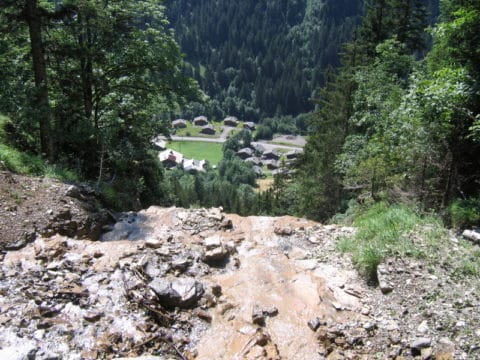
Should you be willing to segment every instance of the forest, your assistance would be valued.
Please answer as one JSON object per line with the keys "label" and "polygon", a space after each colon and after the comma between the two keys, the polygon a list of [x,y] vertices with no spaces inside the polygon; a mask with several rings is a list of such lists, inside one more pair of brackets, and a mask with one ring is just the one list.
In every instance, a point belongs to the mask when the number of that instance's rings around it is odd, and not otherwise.
{"label": "forest", "polygon": [[[243,214],[292,214],[322,221],[379,202],[407,204],[425,212],[437,211],[453,226],[478,223],[480,210],[480,2],[473,0],[387,0],[351,1],[309,0],[243,2],[178,0],[92,1],[5,0],[0,5],[0,115],[0,168],[29,174],[54,176],[71,181],[88,182],[115,209],[141,208],[152,204],[190,206],[224,206],[226,210]],[[202,112],[217,119],[227,114],[264,123],[253,137],[269,137],[275,132],[303,131],[308,134],[307,146],[292,175],[277,176],[268,192],[256,192],[251,168],[236,160],[231,151],[251,139],[242,134],[225,144],[224,157],[218,168],[199,174],[163,170],[151,141],[154,136],[168,133],[170,117],[176,114],[191,116]]]}

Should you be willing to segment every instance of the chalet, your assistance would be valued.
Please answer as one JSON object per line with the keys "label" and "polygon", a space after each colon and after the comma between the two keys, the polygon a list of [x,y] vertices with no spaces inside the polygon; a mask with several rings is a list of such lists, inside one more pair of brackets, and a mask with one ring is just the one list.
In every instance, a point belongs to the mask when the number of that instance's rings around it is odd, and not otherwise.
{"label": "chalet", "polygon": [[247,159],[246,157],[245,162],[250,163],[255,166],[261,166],[262,164],[262,162],[260,158],[253,156],[248,158]]}
{"label": "chalet", "polygon": [[167,146],[166,141],[166,139],[161,135],[158,136],[152,139],[152,143],[155,147],[157,150],[161,150],[161,151],[165,150]]}
{"label": "chalet", "polygon": [[195,117],[193,121],[193,125],[198,126],[204,126],[208,125],[208,121],[207,117],[203,116],[197,116],[199,117]]}
{"label": "chalet", "polygon": [[211,135],[215,135],[216,131],[214,127],[211,125],[206,125],[202,127],[200,131],[201,134]]}
{"label": "chalet", "polygon": [[256,177],[261,178],[259,177],[263,177],[265,176],[263,171],[261,167],[259,166],[253,166],[253,168],[252,168],[256,176]]}
{"label": "chalet", "polygon": [[229,116],[224,119],[223,123],[225,126],[236,127],[237,127],[238,123],[238,119],[237,118],[232,116]]}
{"label": "chalet", "polygon": [[265,152],[265,147],[262,145],[258,143],[252,143],[252,146],[256,153],[256,154],[261,155]]}
{"label": "chalet", "polygon": [[250,148],[243,148],[238,151],[237,151],[236,155],[242,159],[246,159],[252,157],[253,153],[253,150]]}
{"label": "chalet", "polygon": [[206,162],[205,160],[185,159],[183,162],[183,169],[186,171],[197,171],[201,172],[205,171]]}
{"label": "chalet", "polygon": [[272,170],[271,172],[272,176],[285,175],[290,175],[291,173],[291,171],[285,168],[278,168],[280,169]]}
{"label": "chalet", "polygon": [[177,119],[173,121],[172,122],[172,127],[176,129],[185,128],[187,127],[187,123],[186,120],[182,119]]}
{"label": "chalet", "polygon": [[243,126],[245,130],[246,129],[253,131],[254,131],[256,127],[255,123],[251,122],[245,122]]}
{"label": "chalet", "polygon": [[279,168],[279,162],[275,160],[265,160],[267,161],[263,161],[263,164],[267,166],[267,169],[271,170],[275,170]]}
{"label": "chalet", "polygon": [[166,150],[159,153],[159,159],[165,168],[169,169],[174,167],[180,164],[182,164],[183,160],[183,156],[182,154],[170,149],[166,149]]}
{"label": "chalet", "polygon": [[263,153],[262,158],[262,159],[269,160],[279,160],[280,158],[280,154],[274,149],[272,150],[268,150]]}
{"label": "chalet", "polygon": [[293,150],[286,153],[285,156],[287,160],[294,160],[298,158],[301,153],[301,151],[299,150]]}

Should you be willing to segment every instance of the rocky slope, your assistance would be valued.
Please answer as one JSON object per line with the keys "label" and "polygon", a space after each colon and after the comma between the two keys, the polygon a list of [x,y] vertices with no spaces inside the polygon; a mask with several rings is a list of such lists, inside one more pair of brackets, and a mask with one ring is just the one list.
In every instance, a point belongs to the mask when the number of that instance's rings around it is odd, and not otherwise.
{"label": "rocky slope", "polygon": [[477,277],[458,275],[458,265],[472,249],[456,239],[446,239],[445,252],[439,251],[435,258],[419,260],[391,259],[381,266],[382,289],[368,285],[355,271],[349,258],[335,251],[336,238],[353,234],[355,229],[331,225],[327,226],[297,218],[243,217],[224,213],[219,209],[186,209],[152,207],[138,213],[127,213],[98,241],[73,239],[64,235],[40,236],[22,248],[5,251],[0,267],[0,359],[99,359],[120,358],[161,359],[474,359],[479,357],[480,331],[480,291]]}

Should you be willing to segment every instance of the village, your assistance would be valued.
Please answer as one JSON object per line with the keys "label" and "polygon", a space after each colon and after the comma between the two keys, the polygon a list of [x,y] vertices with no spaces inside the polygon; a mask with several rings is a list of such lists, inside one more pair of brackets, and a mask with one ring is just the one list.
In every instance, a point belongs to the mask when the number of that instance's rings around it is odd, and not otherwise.
{"label": "village", "polygon": [[[300,147],[295,147],[263,141],[259,142],[251,142],[250,146],[241,148],[236,152],[236,156],[246,162],[252,165],[252,168],[258,178],[263,178],[270,174],[273,176],[280,174],[290,174],[293,163],[304,150]],[[208,146],[212,143],[223,143],[229,138],[231,133],[241,128],[251,132],[255,131],[256,124],[252,122],[242,122],[233,116],[228,116],[222,121],[221,131],[208,121],[207,117],[203,116],[197,116],[191,122],[192,126],[198,130],[199,137],[192,137],[188,132],[186,137],[171,136],[176,141],[193,141],[204,142],[205,146]],[[164,168],[169,169],[180,167],[187,171],[196,171],[201,172],[205,171],[209,165],[207,159],[190,159],[180,152],[168,147],[168,138],[159,135],[153,142],[160,151],[158,157]],[[172,122],[172,132],[174,133],[189,126],[190,121],[183,119],[177,119]]]}

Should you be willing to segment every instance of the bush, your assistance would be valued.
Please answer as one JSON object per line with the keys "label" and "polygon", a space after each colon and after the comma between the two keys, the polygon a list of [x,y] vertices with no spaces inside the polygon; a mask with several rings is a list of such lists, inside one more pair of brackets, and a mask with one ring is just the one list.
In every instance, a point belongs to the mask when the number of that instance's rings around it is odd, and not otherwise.
{"label": "bush", "polygon": [[474,197],[474,198],[463,200],[458,199],[452,202],[448,209],[448,213],[449,217],[450,225],[455,228],[463,228],[471,226],[480,226],[480,197]]}

